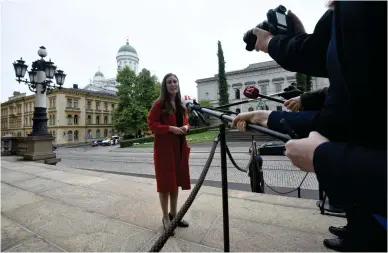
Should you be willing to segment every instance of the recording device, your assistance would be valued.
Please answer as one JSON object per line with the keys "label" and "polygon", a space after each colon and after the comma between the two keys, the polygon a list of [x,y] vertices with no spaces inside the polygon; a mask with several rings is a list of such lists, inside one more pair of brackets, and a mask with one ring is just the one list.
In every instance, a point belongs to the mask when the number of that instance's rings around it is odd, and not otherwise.
{"label": "recording device", "polygon": [[[181,100],[184,106],[185,105],[187,108],[187,104],[190,103],[194,104],[198,104],[195,99],[187,95],[183,95]],[[190,112],[194,114],[194,117],[199,118],[200,118],[203,123],[207,126],[209,126],[209,124],[205,119],[201,113],[196,111],[192,111]]]}
{"label": "recording device", "polygon": [[[200,116],[200,113],[206,113],[210,115],[218,118],[218,119],[226,121],[231,122],[235,119],[231,116],[224,112],[222,112],[199,106],[201,105],[197,103],[195,99],[190,100],[188,99],[189,100],[184,100],[182,101],[183,103],[188,109],[191,112],[196,111]],[[283,142],[287,142],[291,138],[289,136],[257,125],[251,124],[247,124],[247,129],[255,130],[273,137],[283,141]]]}
{"label": "recording device", "polygon": [[[270,9],[267,13],[267,20],[257,25],[256,27],[265,30],[269,32],[273,35],[294,35],[294,29],[292,21],[288,15],[286,14],[287,10],[283,5],[280,5],[274,9]],[[246,44],[246,51],[254,51],[257,38],[253,33],[253,28],[244,34],[243,40]]]}
{"label": "recording device", "polygon": [[272,94],[268,96],[278,96],[282,97],[287,100],[292,98],[297,97],[304,93],[304,91],[303,91],[296,86],[296,83],[292,83],[292,84],[284,89],[283,88],[283,92]]}
{"label": "recording device", "polygon": [[252,99],[256,99],[259,97],[263,98],[276,102],[284,104],[285,101],[280,99],[278,99],[268,96],[260,94],[260,92],[258,88],[254,86],[248,86],[244,89],[243,93],[245,97]]}

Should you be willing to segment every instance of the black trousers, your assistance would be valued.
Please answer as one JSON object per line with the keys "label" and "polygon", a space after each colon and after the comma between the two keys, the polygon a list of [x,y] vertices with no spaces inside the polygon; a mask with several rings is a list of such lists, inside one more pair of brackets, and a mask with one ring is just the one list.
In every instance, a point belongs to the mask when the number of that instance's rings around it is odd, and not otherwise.
{"label": "black trousers", "polygon": [[361,206],[353,205],[347,205],[345,208],[348,223],[347,226],[347,232],[343,240],[345,249],[346,251],[357,252],[387,252],[387,231],[366,208],[362,208]]}

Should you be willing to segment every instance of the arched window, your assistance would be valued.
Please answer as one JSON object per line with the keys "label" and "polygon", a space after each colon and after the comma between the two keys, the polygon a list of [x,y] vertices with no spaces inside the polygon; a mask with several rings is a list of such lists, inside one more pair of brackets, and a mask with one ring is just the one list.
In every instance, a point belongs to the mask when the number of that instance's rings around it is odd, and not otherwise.
{"label": "arched window", "polygon": [[96,138],[100,138],[100,130],[98,128],[96,131]]}
{"label": "arched window", "polygon": [[105,129],[104,132],[104,137],[106,138],[108,135],[108,129]]}
{"label": "arched window", "polygon": [[77,141],[78,141],[79,137],[79,133],[78,130],[75,130],[74,133],[74,140]]}
{"label": "arched window", "polygon": [[108,124],[108,116],[105,116],[104,119],[104,124]]}
{"label": "arched window", "polygon": [[68,115],[68,124],[73,124],[73,120],[72,115]]}
{"label": "arched window", "polygon": [[100,116],[96,116],[96,124],[100,124]]}
{"label": "arched window", "polygon": [[68,141],[73,141],[73,134],[71,130],[69,130],[68,133]]}
{"label": "arched window", "polygon": [[89,139],[93,138],[92,135],[92,130],[89,129],[87,133],[87,135]]}
{"label": "arched window", "polygon": [[239,89],[235,89],[235,99],[240,99],[240,90]]}
{"label": "arched window", "polygon": [[90,115],[88,115],[88,123],[89,125],[92,124],[92,116]]}

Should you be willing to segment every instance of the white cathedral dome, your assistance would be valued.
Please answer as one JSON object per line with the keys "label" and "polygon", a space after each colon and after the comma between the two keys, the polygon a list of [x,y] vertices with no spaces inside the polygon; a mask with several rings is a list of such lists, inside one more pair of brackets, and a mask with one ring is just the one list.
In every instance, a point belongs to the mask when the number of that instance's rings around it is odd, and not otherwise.
{"label": "white cathedral dome", "polygon": [[127,40],[126,44],[120,47],[117,54],[116,58],[117,62],[117,68],[119,72],[127,66],[131,69],[137,73],[138,69],[139,59],[137,52],[134,47],[130,45],[128,39]]}

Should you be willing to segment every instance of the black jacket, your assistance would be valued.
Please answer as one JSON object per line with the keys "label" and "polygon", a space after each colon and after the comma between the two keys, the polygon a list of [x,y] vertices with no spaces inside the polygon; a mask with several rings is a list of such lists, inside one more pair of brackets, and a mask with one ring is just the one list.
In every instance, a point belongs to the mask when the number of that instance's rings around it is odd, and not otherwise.
{"label": "black jacket", "polygon": [[[355,203],[363,208],[371,215],[377,213],[387,218],[387,3],[383,1],[376,2],[358,1],[336,1],[334,11],[328,10],[318,23],[313,34],[305,34],[294,37],[280,36],[275,36],[269,44],[269,54],[284,68],[291,71],[304,73],[314,76],[329,77],[330,85],[323,109],[321,111],[296,113],[280,112],[272,112],[268,121],[268,127],[277,130],[282,130],[278,122],[282,117],[292,123],[295,128],[305,136],[312,130],[316,130],[332,141],[322,145],[315,150],[314,159],[314,167],[319,182],[325,191],[334,193],[344,201]],[[327,58],[331,39],[336,45],[331,55],[336,55],[335,63],[339,64],[334,71],[328,72],[328,68],[334,68],[332,58]],[[334,18],[336,23],[331,23]]]}
{"label": "black jacket", "polygon": [[304,111],[315,111],[320,110],[323,108],[326,97],[328,92],[328,88],[326,86],[325,88],[312,91],[308,92],[306,92],[300,95],[301,105]]}

